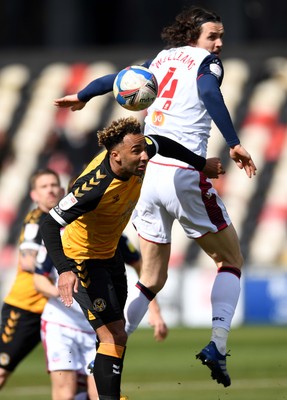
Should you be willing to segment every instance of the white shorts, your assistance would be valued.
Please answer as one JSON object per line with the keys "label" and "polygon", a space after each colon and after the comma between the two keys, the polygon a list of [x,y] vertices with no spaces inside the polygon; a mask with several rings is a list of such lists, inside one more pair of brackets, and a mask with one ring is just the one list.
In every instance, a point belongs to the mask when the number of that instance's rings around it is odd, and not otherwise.
{"label": "white shorts", "polygon": [[179,167],[159,164],[149,161],[142,188],[140,197],[132,216],[132,222],[136,229],[138,234],[145,239],[157,243],[162,243],[166,244],[171,242],[171,231],[174,220],[177,219],[184,230],[188,238],[198,238],[209,232],[215,233],[227,227],[231,222],[226,209],[216,190],[212,186],[211,181],[205,177],[205,175],[191,168]]}
{"label": "white shorts", "polygon": [[88,375],[90,374],[87,367],[89,363],[95,359],[96,351],[96,333],[89,333],[78,330],[55,323],[49,322],[42,320],[41,323],[41,335],[44,348],[46,355],[47,368],[49,372],[61,370],[74,370],[81,374]]}

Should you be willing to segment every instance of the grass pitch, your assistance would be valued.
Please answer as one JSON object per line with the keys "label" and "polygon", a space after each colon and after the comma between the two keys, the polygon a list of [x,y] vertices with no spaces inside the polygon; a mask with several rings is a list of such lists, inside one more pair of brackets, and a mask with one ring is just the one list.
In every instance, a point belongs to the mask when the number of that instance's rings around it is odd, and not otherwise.
{"label": "grass pitch", "polygon": [[[211,379],[209,369],[194,357],[208,342],[210,337],[210,330],[200,329],[175,328],[170,330],[168,338],[163,343],[158,343],[153,340],[151,329],[139,329],[130,337],[126,355],[124,372],[122,382],[122,392],[129,396],[129,400],[186,400],[190,399],[203,400],[287,400],[287,386],[286,327],[247,326],[233,329],[230,335],[228,345],[231,356],[227,360],[228,369],[232,382],[231,387],[225,388]],[[43,351],[40,345],[18,368],[0,394],[1,400],[46,400],[51,399],[49,378],[46,372]]]}

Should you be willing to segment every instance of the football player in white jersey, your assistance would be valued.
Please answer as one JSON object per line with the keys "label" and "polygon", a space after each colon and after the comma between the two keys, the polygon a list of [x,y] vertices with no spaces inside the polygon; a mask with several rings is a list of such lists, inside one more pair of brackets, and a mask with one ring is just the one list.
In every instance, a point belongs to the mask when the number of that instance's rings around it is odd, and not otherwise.
{"label": "football player in white jersey", "polygon": [[71,399],[75,397],[78,390],[87,390],[90,400],[97,400],[98,398],[95,382],[93,377],[88,370],[88,365],[91,359],[95,359],[96,337],[94,330],[84,316],[82,310],[77,302],[73,302],[72,306],[67,309],[60,300],[57,284],[58,275],[47,253],[46,249],[43,245],[38,255],[37,266],[34,275],[34,284],[37,291],[43,294],[49,299],[45,307],[41,317],[41,338],[46,355],[47,369],[50,375],[52,390],[52,400],[59,400]]}
{"label": "football player in white jersey", "polygon": [[[207,177],[190,166],[171,158],[169,159],[157,155],[148,165],[140,197],[133,215],[133,223],[139,235],[143,262],[140,278],[137,284],[138,293],[128,307],[126,328],[128,333],[133,332],[146,312],[149,303],[162,288],[166,282],[171,246],[171,229],[175,218],[179,221],[188,238],[194,239],[203,250],[214,260],[218,272],[214,282],[211,296],[212,310],[212,331],[210,343],[199,352],[197,357],[210,368],[212,378],[227,387],[232,383],[226,368],[226,346],[232,320],[237,304],[240,292],[240,279],[243,260],[237,235],[223,203]],[[223,66],[219,56],[223,46],[224,27],[220,17],[215,13],[199,7],[190,7],[185,9],[177,16],[173,24],[163,29],[162,38],[168,46],[152,60],[143,64],[155,74],[159,85],[159,91],[156,101],[149,107],[145,123],[145,134],[156,134],[171,137],[199,155],[206,157],[208,140],[213,119],[229,147],[230,157],[240,169],[244,169],[249,179],[256,174],[256,167],[250,155],[241,144],[233,125],[220,90],[223,77]],[[55,105],[59,107],[71,107],[72,111],[82,109],[91,98],[111,91],[115,73],[95,80],[78,93],[55,100]]]}

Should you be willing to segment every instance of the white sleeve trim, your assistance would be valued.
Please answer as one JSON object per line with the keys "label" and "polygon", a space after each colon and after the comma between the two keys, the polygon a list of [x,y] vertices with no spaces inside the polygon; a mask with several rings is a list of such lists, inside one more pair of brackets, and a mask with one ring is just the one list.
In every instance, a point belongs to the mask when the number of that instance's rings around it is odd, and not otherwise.
{"label": "white sleeve trim", "polygon": [[68,223],[57,214],[54,209],[51,209],[49,212],[49,213],[58,223],[64,227],[68,225]]}
{"label": "white sleeve trim", "polygon": [[159,149],[159,145],[155,138],[151,137],[148,135],[146,135],[147,138],[152,141],[155,146],[156,150],[156,153],[158,153]]}

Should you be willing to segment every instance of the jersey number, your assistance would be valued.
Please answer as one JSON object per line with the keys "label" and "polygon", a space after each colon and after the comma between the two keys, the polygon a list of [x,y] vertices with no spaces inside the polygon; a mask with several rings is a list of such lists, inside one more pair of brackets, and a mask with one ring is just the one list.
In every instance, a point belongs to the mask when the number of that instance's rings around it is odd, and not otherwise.
{"label": "jersey number", "polygon": [[158,97],[164,98],[168,99],[165,103],[163,107],[164,110],[168,110],[170,108],[172,99],[174,96],[178,81],[178,79],[173,79],[173,76],[176,70],[176,68],[170,67],[167,73],[159,85],[159,88]]}

